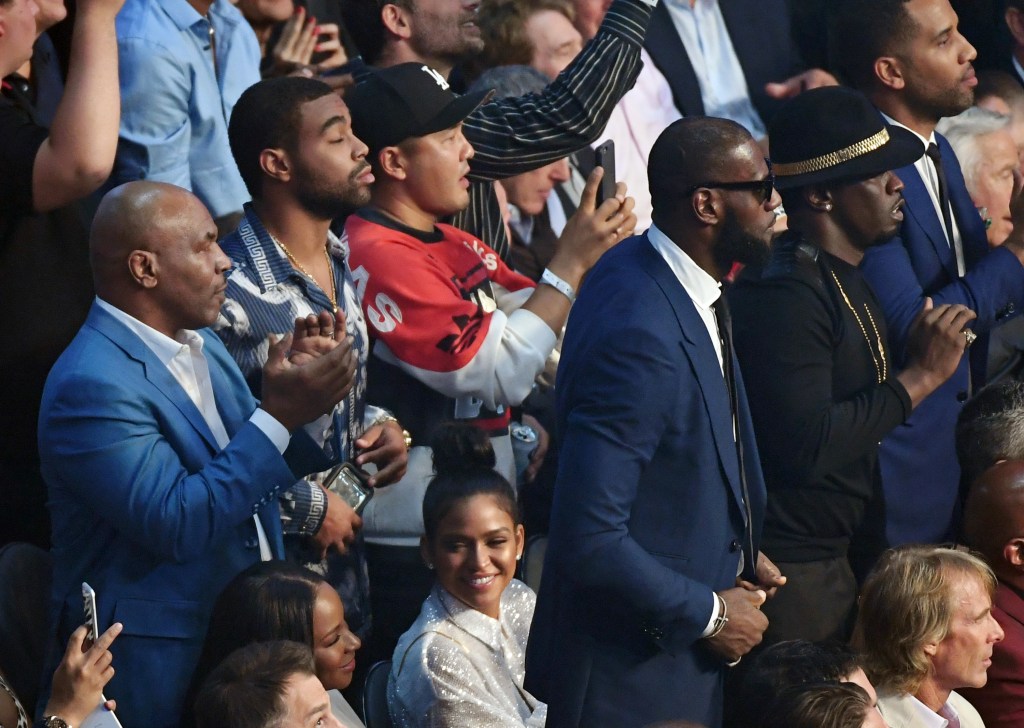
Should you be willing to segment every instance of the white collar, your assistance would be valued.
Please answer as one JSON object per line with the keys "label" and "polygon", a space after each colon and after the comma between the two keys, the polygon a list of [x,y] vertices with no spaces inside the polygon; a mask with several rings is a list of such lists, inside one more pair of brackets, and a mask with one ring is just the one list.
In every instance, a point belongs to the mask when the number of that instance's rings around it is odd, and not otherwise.
{"label": "white collar", "polygon": [[[435,591],[441,604],[446,611],[451,622],[495,651],[501,650],[502,625],[500,619],[494,619],[467,605],[452,595],[439,585],[435,585]],[[508,588],[501,596],[499,607],[503,606]]]}
{"label": "white collar", "polygon": [[202,352],[204,341],[196,331],[182,329],[178,332],[175,338],[169,337],[102,299],[97,296],[95,300],[98,306],[111,315],[139,337],[153,352],[166,367],[179,354],[184,346]]}
{"label": "white collar", "polygon": [[647,233],[650,243],[666,262],[695,305],[708,310],[721,296],[721,283],[715,279],[698,265],[689,256],[655,225],[652,224]]}
{"label": "white collar", "polygon": [[959,715],[947,699],[942,709],[944,715],[935,711],[931,709],[919,700],[914,695],[908,695],[910,704],[915,713],[926,728],[947,728],[950,721],[943,715],[959,720]]}
{"label": "white collar", "polygon": [[883,112],[881,112],[886,121],[891,125],[905,129],[915,135],[925,146],[926,151],[930,144],[936,143],[936,139],[934,129],[927,138],[902,123],[897,121]]}

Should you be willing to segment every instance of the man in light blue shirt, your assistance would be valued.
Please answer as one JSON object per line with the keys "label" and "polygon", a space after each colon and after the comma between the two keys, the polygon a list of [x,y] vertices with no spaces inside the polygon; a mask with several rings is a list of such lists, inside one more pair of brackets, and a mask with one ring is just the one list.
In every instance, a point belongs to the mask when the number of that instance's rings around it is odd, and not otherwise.
{"label": "man in light blue shirt", "polygon": [[128,0],[117,19],[122,111],[118,151],[111,186],[135,179],[148,179],[171,183],[193,191],[208,208],[222,231],[232,229],[249,195],[234,162],[227,137],[227,122],[236,101],[244,90],[259,80],[260,51],[254,32],[229,0]]}

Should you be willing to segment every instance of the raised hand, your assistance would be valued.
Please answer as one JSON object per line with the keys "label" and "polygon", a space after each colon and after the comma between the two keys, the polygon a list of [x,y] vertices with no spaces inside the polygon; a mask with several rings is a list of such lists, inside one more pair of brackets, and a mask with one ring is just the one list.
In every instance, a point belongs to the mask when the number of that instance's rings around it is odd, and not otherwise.
{"label": "raised hand", "polygon": [[267,362],[263,369],[262,398],[261,407],[289,430],[293,430],[331,411],[340,400],[347,395],[354,381],[357,359],[352,348],[352,338],[347,336],[337,342],[333,349],[302,364],[295,364],[285,356],[292,343],[294,334],[290,334],[276,341],[271,337]]}

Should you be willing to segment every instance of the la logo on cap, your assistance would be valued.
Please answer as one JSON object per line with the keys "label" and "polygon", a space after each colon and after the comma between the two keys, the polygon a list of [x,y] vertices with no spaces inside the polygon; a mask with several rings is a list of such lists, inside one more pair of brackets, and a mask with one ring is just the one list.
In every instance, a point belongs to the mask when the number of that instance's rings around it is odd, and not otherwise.
{"label": "la logo on cap", "polygon": [[442,90],[447,91],[449,88],[449,84],[441,74],[436,70],[425,65],[420,67],[422,70],[432,77],[432,78]]}

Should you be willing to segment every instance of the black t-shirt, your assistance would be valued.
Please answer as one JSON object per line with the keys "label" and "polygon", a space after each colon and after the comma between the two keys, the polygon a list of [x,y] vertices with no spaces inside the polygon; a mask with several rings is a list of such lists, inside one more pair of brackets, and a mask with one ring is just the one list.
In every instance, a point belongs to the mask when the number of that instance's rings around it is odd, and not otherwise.
{"label": "black t-shirt", "polygon": [[8,99],[0,97],[0,172],[0,215],[5,243],[14,217],[32,212],[32,171],[37,152],[48,136],[48,130],[35,124],[27,112]]}

